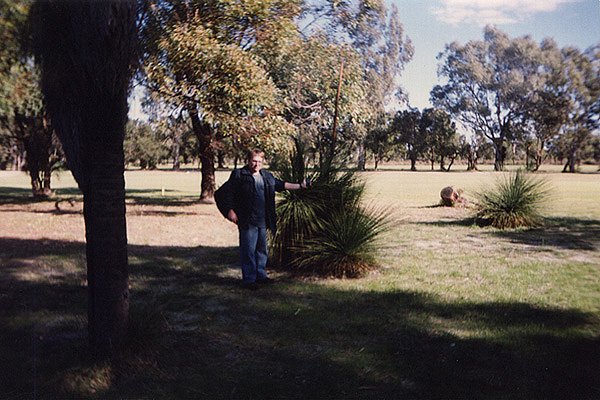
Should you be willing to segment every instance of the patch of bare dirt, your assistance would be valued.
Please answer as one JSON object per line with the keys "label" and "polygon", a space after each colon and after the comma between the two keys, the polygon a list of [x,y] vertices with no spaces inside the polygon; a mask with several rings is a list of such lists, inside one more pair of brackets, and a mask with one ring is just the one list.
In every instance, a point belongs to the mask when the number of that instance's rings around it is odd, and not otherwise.
{"label": "patch of bare dirt", "polygon": [[[187,203],[184,205],[138,204],[127,201],[127,222],[128,240],[129,244],[164,246],[181,246],[190,247],[203,246],[220,247],[237,245],[237,227],[222,217],[214,204]],[[57,210],[54,202],[45,202],[25,204],[10,204],[0,205],[0,236],[7,238],[32,239],[42,239],[72,242],[85,242],[85,229],[83,217],[83,201],[74,201],[72,205],[63,201]]]}

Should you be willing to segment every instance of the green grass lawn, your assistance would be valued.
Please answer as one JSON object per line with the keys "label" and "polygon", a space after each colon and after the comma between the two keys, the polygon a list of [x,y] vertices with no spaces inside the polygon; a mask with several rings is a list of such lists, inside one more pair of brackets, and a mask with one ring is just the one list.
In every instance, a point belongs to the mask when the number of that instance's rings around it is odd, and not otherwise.
{"label": "green grass lawn", "polygon": [[[121,359],[102,364],[90,362],[86,356],[86,301],[84,244],[81,200],[68,173],[53,180],[59,199],[75,198],[75,204],[29,201],[27,175],[0,171],[0,366],[0,399],[44,398],[153,399],[241,398],[246,399],[292,398],[441,399],[600,399],[600,173],[562,174],[551,168],[542,173],[554,186],[543,229],[504,231],[473,225],[471,208],[436,208],[441,188],[450,185],[464,189],[468,200],[475,191],[492,184],[499,175],[491,172],[414,172],[391,168],[361,175],[367,183],[369,204],[391,208],[395,226],[382,242],[380,269],[358,280],[297,278],[279,270],[272,273],[279,283],[251,293],[239,287],[240,274],[236,266],[237,236],[234,228],[219,216],[214,205],[198,203],[199,171],[130,171],[126,172],[131,286],[131,337],[127,354]],[[218,184],[227,179],[228,171],[217,172]]]}

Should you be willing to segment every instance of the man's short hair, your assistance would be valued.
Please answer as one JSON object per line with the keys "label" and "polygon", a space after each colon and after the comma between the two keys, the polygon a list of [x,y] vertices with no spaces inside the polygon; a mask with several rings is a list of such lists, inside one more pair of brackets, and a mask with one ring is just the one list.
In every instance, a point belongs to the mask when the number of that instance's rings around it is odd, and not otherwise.
{"label": "man's short hair", "polygon": [[253,156],[259,156],[264,159],[265,155],[264,151],[261,150],[256,148],[248,151],[246,160],[249,162],[250,161],[255,157]]}

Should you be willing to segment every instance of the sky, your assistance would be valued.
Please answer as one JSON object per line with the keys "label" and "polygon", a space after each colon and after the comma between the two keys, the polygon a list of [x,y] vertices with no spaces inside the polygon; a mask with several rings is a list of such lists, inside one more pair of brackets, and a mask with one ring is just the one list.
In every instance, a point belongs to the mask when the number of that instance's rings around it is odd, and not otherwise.
{"label": "sky", "polygon": [[600,0],[387,0],[397,5],[405,33],[411,40],[415,49],[413,58],[407,65],[399,81],[408,94],[410,106],[421,109],[432,106],[429,102],[429,93],[434,86],[439,83],[437,76],[438,61],[435,57],[443,50],[445,45],[454,41],[464,44],[471,40],[483,40],[483,28],[490,23],[513,38],[529,34],[538,44],[543,38],[552,37],[560,47],[575,46],[583,50],[600,42]]}

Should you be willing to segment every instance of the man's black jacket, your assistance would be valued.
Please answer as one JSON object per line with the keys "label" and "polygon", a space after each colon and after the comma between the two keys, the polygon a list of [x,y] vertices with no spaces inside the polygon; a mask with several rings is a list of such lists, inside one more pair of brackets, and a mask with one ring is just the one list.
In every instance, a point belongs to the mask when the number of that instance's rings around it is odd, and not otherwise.
{"label": "man's black jacket", "polygon": [[[225,208],[234,210],[238,218],[238,226],[243,229],[248,228],[250,218],[253,209],[256,189],[254,179],[249,168],[245,167],[233,170],[229,179],[231,185],[231,189],[225,197]],[[260,173],[264,181],[266,210],[265,214],[266,222],[266,227],[274,233],[276,228],[275,193],[284,190],[284,182],[276,178],[268,171],[261,169]]]}

